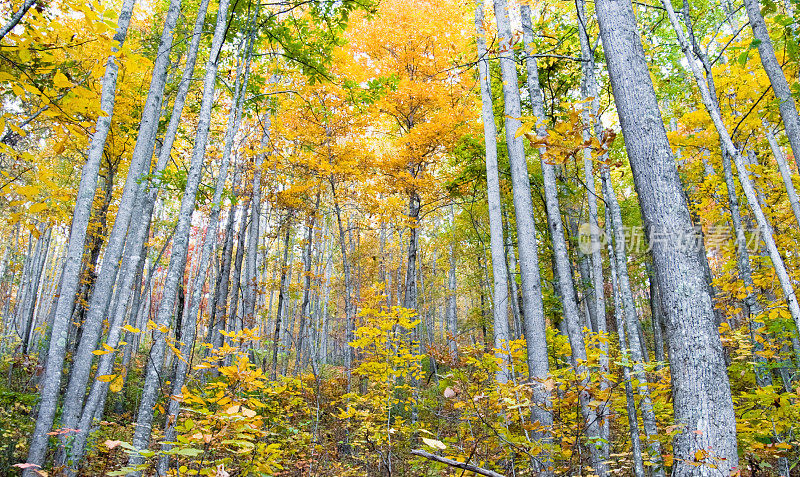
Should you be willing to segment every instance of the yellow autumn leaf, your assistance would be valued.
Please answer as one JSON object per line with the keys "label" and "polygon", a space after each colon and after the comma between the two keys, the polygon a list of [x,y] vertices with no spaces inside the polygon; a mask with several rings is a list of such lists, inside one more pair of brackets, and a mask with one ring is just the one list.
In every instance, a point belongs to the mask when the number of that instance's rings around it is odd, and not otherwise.
{"label": "yellow autumn leaf", "polygon": [[425,444],[436,449],[442,450],[446,450],[446,445],[440,441],[439,440],[427,438],[423,437],[422,440]]}
{"label": "yellow autumn leaf", "polygon": [[117,375],[110,384],[109,389],[112,393],[116,393],[120,392],[123,386],[124,381],[121,375]]}
{"label": "yellow autumn leaf", "polygon": [[101,382],[110,382],[115,379],[115,377],[118,375],[114,374],[108,374],[104,375],[97,376],[97,380]]}
{"label": "yellow autumn leaf", "polygon": [[37,203],[32,205],[28,208],[28,212],[34,214],[41,212],[47,209],[48,207],[46,204],[42,203]]}
{"label": "yellow autumn leaf", "polygon": [[68,88],[72,86],[72,84],[66,76],[62,72],[58,72],[53,76],[53,81],[54,85],[58,88]]}

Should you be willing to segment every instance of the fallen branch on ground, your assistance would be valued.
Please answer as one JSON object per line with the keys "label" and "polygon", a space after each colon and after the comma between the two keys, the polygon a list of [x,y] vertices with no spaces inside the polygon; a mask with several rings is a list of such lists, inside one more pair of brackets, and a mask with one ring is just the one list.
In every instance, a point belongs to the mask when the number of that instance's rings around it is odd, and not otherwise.
{"label": "fallen branch on ground", "polygon": [[416,449],[411,451],[411,454],[419,456],[438,462],[457,468],[466,470],[489,477],[505,477],[502,474],[466,463],[464,463],[451,459],[435,455],[421,450]]}

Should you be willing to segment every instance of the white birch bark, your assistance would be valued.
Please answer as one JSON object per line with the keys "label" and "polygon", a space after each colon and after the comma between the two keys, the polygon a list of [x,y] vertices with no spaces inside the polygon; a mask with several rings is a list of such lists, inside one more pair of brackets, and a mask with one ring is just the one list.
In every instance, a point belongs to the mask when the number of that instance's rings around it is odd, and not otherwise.
{"label": "white birch bark", "polygon": [[775,242],[772,227],[764,214],[760,204],[746,165],[739,150],[734,145],[728,130],[722,119],[718,102],[712,97],[706,81],[692,54],[682,28],[672,7],[667,0],[662,0],[676,34],[678,41],[685,56],[700,92],[701,98],[712,120],[720,138],[724,152],[733,158],[742,188],[751,210],[755,217],[786,300],[788,308],[797,328],[800,329],[800,307],[789,274]]}
{"label": "white birch bark", "polygon": [[500,39],[500,63],[503,81],[503,90],[505,102],[505,132],[511,171],[518,242],[520,270],[522,281],[522,287],[525,336],[527,344],[527,358],[529,370],[529,376],[534,388],[533,399],[534,403],[532,421],[538,421],[546,430],[552,425],[552,416],[550,412],[550,392],[541,384],[548,378],[549,372],[546,337],[546,323],[544,315],[534,214],[527,165],[522,138],[515,135],[520,126],[521,108],[517,73],[511,43],[511,32],[509,15],[505,0],[494,0],[494,8]]}
{"label": "white birch bark", "polygon": [[260,144],[261,150],[256,156],[254,164],[254,172],[252,185],[251,214],[248,247],[245,264],[247,280],[244,293],[244,310],[243,314],[246,321],[255,321],[255,308],[257,292],[258,278],[256,267],[256,261],[258,253],[258,243],[261,209],[261,194],[262,164],[267,153],[265,149],[269,146],[270,134],[270,114],[265,114],[261,120],[262,136]]}
{"label": "white birch bark", "polygon": [[[757,48],[762,65],[770,81],[774,93],[779,102],[779,110],[784,124],[785,132],[790,144],[791,149],[795,158],[800,157],[800,118],[790,87],[775,53],[764,18],[761,13],[761,4],[759,0],[743,0],[754,37],[757,41]],[[800,172],[800,160],[796,164]]]}
{"label": "white birch bark", "polygon": [[782,180],[786,189],[791,208],[795,217],[796,222],[800,227],[800,203],[791,175],[786,159],[776,139],[771,126],[766,119],[762,119],[762,123],[771,150],[777,162]]}
{"label": "white birch bark", "polygon": [[[588,385],[591,381],[591,372],[585,364],[587,356],[580,313],[577,302],[569,254],[567,248],[560,208],[554,166],[544,159],[545,150],[542,146],[538,151],[540,155],[547,220],[551,236],[557,280],[572,353],[571,358],[577,375],[582,382],[579,397],[592,466],[598,475],[603,476],[608,473],[607,459],[608,453],[608,444],[601,432],[604,417],[590,405],[591,399],[587,389]],[[543,95],[540,88],[538,70],[535,58],[531,56],[533,36],[530,7],[523,4],[520,9],[521,14],[527,71],[527,85],[533,113],[537,120],[536,131],[538,137],[546,137],[547,133]]]}
{"label": "white birch bark", "polygon": [[[618,334],[621,358],[621,364],[623,371],[623,381],[626,399],[626,408],[629,427],[629,434],[631,445],[631,452],[633,463],[634,477],[645,477],[639,428],[634,393],[632,384],[633,378],[628,357],[630,353],[628,342],[625,335],[625,322],[623,316],[623,304],[619,293],[620,289],[617,277],[617,267],[616,262],[613,258],[615,254],[612,240],[607,240],[608,253],[610,258],[609,262],[613,293],[614,309],[614,316]],[[608,237],[614,237],[615,233],[610,215],[610,209],[606,206],[606,232]]]}
{"label": "white birch bark", "polygon": [[16,26],[25,14],[35,2],[37,0],[24,0],[22,4],[16,12],[12,16],[3,26],[0,30],[0,41]]}
{"label": "white birch bark", "polygon": [[[62,427],[77,428],[91,370],[95,350],[105,321],[117,276],[128,230],[134,210],[135,199],[142,185],[142,179],[149,171],[162,104],[169,63],[169,55],[173,41],[173,34],[180,14],[181,0],[171,0],[167,13],[154,66],[148,94],[144,107],[126,181],[95,285],[89,303],[87,314],[82,325],[81,339],[73,359],[73,367],[65,394],[61,420]],[[57,465],[68,463],[68,444],[72,439],[72,434],[62,434],[56,460]]]}

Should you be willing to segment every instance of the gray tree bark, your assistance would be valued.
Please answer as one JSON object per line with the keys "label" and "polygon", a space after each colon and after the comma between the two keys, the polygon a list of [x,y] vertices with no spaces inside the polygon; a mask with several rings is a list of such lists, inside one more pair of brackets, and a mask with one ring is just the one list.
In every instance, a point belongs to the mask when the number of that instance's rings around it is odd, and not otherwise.
{"label": "gray tree bark", "polygon": [[[581,389],[579,396],[591,461],[594,472],[601,476],[608,474],[608,466],[606,462],[608,455],[608,439],[603,436],[601,431],[604,418],[601,410],[600,414],[590,405],[591,397],[586,389],[591,380],[591,372],[585,364],[587,357],[580,314],[577,302],[570,259],[566,243],[560,209],[554,166],[544,159],[545,150],[542,146],[539,150],[547,219],[553,247],[553,257],[564,317],[572,353],[571,357],[577,375],[581,381]],[[546,137],[547,129],[544,121],[546,116],[543,98],[539,83],[538,67],[535,58],[530,54],[533,38],[530,7],[526,5],[521,5],[521,14],[527,71],[527,84],[532,106],[532,113],[537,118],[536,133],[538,137]]]}
{"label": "gray tree bark", "polygon": [[[720,138],[722,148],[726,154],[733,158],[742,188],[758,225],[780,284],[785,296],[790,313],[796,325],[800,330],[800,307],[788,272],[774,240],[772,227],[764,214],[740,151],[734,145],[729,132],[721,117],[720,109],[716,97],[712,97],[708,82],[713,81],[711,73],[707,72],[705,77],[693,57],[688,43],[671,4],[662,0],[676,33],[678,41],[683,51],[700,92],[701,98],[714,124]],[[739,262],[744,262],[743,257]],[[741,241],[737,239],[740,245]]]}
{"label": "gray tree bark", "polygon": [[[759,0],[743,0],[753,33],[753,37],[757,40],[757,48],[762,65],[768,76],[774,93],[779,102],[779,109],[784,125],[785,131],[795,158],[800,157],[800,117],[789,85],[780,64],[777,59],[764,18],[761,14],[761,5]],[[800,160],[796,164],[800,172]]]}
{"label": "gray tree bark", "polygon": [[270,117],[268,113],[263,116],[261,121],[262,135],[260,144],[261,150],[256,156],[254,164],[254,172],[252,185],[251,214],[248,247],[245,266],[247,280],[245,288],[243,308],[244,319],[249,322],[255,320],[255,309],[257,293],[258,277],[256,267],[257,263],[261,206],[261,192],[262,166],[264,159],[267,154],[265,150],[269,144],[270,134]]}
{"label": "gray tree bark", "polygon": [[16,26],[25,14],[35,2],[37,0],[24,0],[23,4],[19,8],[12,16],[3,26],[0,30],[0,41]]}
{"label": "gray tree bark", "polygon": [[778,143],[772,130],[772,127],[766,119],[761,119],[770,148],[776,160],[782,180],[786,189],[791,208],[798,226],[800,226],[800,203],[791,175],[786,159]]}
{"label": "gray tree bark", "polygon": [[275,329],[273,337],[273,352],[270,379],[277,380],[278,355],[278,351],[281,341],[280,337],[283,309],[285,306],[287,290],[286,282],[288,273],[287,272],[287,266],[289,254],[289,241],[291,233],[291,215],[287,215],[285,226],[284,245],[284,255],[281,263],[280,286],[277,305],[277,309],[275,321]]}
{"label": "gray tree bark", "polygon": [[[457,264],[455,252],[455,239],[453,236],[450,241],[448,259],[449,257],[448,286],[447,309],[447,317],[448,343],[451,359],[457,359],[458,347],[457,339],[458,333],[457,298],[457,287],[456,266]],[[455,232],[454,215],[453,210],[451,205],[452,228]]]}
{"label": "gray tree bark", "polygon": [[505,383],[510,379],[508,365],[510,358],[508,353],[503,351],[508,349],[510,338],[508,322],[508,272],[506,265],[499,175],[497,160],[497,134],[495,122],[487,56],[484,23],[484,7],[483,0],[477,0],[475,4],[475,21],[479,78],[481,92],[482,114],[486,155],[487,194],[490,235],[490,245],[492,262],[494,346],[498,351],[497,355],[502,363],[497,375],[498,382]]}
{"label": "gray tree bark", "polygon": [[[177,294],[178,284],[182,281],[187,256],[191,218],[195,205],[196,196],[202,174],[203,165],[208,138],[219,56],[226,30],[229,0],[220,0],[211,48],[204,79],[204,88],[201,106],[198,115],[198,125],[192,157],[173,242],[169,265],[155,321],[157,327],[168,326]],[[143,456],[138,452],[148,448],[152,425],[153,407],[156,401],[160,384],[160,371],[163,365],[166,343],[166,334],[157,328],[153,333],[153,342],[146,367],[145,381],[132,443],[134,450],[131,454],[128,464],[133,467],[143,462]],[[138,476],[141,472],[131,472],[130,476]]]}
{"label": "gray tree bark", "polygon": [[[714,320],[713,305],[707,289],[696,244],[691,243],[686,247],[675,246],[685,242],[685,234],[692,230],[688,209],[647,66],[632,5],[630,0],[598,0],[595,4],[613,92],[646,228],[650,235],[658,234],[659,240],[652,240],[654,267],[659,288],[662,292],[670,358],[676,423],[682,428],[674,440],[675,465],[672,476],[697,475],[716,475],[730,472],[738,463],[734,412],[721,344]],[[704,465],[694,466],[695,456],[703,456],[702,462],[713,462],[715,469]]]}
{"label": "gray tree bark", "polygon": [[[180,15],[181,0],[172,0],[168,9],[151,79],[149,91],[144,107],[126,181],[96,283],[82,327],[81,339],[73,359],[73,367],[65,394],[61,420],[62,427],[77,428],[93,361],[93,353],[96,349],[116,281],[127,234],[139,189],[143,187],[142,180],[149,171],[162,104],[163,94],[170,62],[169,56],[173,41],[173,33]],[[62,465],[68,463],[68,444],[72,439],[72,434],[62,434],[55,464]]]}
{"label": "gray tree bark", "polygon": [[[633,388],[632,384],[633,378],[630,363],[628,359],[630,352],[625,333],[625,322],[623,316],[623,310],[624,306],[621,298],[617,272],[617,263],[613,258],[615,254],[612,240],[608,239],[607,244],[609,257],[610,273],[612,282],[615,322],[619,340],[624,387],[626,399],[626,406],[629,428],[629,435],[631,443],[631,454],[633,462],[634,477],[645,477],[645,473],[642,455],[642,450]],[[610,214],[610,209],[606,206],[606,229],[607,237],[615,237],[615,232]]]}
{"label": "gray tree bark", "polygon": [[657,438],[658,432],[656,419],[651,400],[648,379],[642,364],[648,361],[642,337],[639,332],[641,326],[639,321],[627,268],[627,253],[625,245],[625,237],[620,207],[611,184],[608,168],[604,167],[602,173],[604,198],[613,230],[614,235],[607,240],[614,242],[614,253],[609,259],[615,261],[618,287],[616,292],[619,296],[627,333],[628,342],[626,352],[630,352],[633,375],[637,382],[637,391],[640,397],[640,408],[644,430],[649,442],[649,448],[652,462],[655,464],[652,470],[654,476],[664,476],[661,455],[661,447]]}
{"label": "gray tree bark", "polygon": [[[188,307],[181,326],[180,349],[181,356],[177,356],[172,381],[172,389],[166,417],[162,450],[167,451],[172,447],[166,443],[176,440],[176,428],[180,405],[179,399],[189,371],[189,362],[193,351],[198,319],[201,309],[202,301],[209,270],[217,244],[219,223],[222,200],[228,173],[228,168],[235,140],[239,127],[249,78],[253,44],[252,32],[248,37],[238,65],[232,101],[232,110],[228,115],[220,168],[216,180],[214,194],[205,237]],[[159,457],[158,467],[160,475],[166,475],[170,459],[166,453]],[[256,11],[251,21],[255,23]],[[244,73],[241,72],[244,64]]]}
{"label": "gray tree bark", "polygon": [[[122,281],[118,283],[111,321],[105,344],[116,350],[124,335],[122,328],[129,316],[133,321],[132,326],[139,328],[143,327],[136,319],[140,314],[140,300],[134,299],[128,312],[128,305],[134,292],[140,285],[141,278],[138,270],[145,265],[145,243],[148,237],[157,195],[160,189],[160,182],[155,184],[144,184],[139,191],[134,209],[138,212],[129,229],[120,274]],[[153,176],[160,177],[167,165],[177,132],[194,70],[209,0],[202,0],[199,6],[186,61],[185,67],[172,109],[172,113],[158,157]],[[81,412],[79,431],[75,436],[71,449],[71,456],[73,468],[81,459],[90,428],[91,420],[97,409],[102,409],[110,382],[97,380],[98,376],[108,375],[112,372],[116,353],[115,351],[101,356],[91,389]],[[129,343],[126,353],[129,362],[133,347]],[[150,270],[145,289],[148,289],[153,270]]]}
{"label": "gray tree bark", "polygon": [[[96,187],[102,154],[110,127],[113,114],[119,66],[116,61],[116,55],[126,38],[135,0],[125,0],[121,9],[116,32],[113,40],[117,43],[107,61],[105,74],[103,78],[100,109],[101,113],[97,119],[86,162],[82,171],[70,233],[65,264],[62,274],[62,285],[54,316],[46,364],[41,383],[39,409],[28,452],[27,463],[43,466],[49,438],[47,433],[51,430],[56,410],[71,316],[78,284],[85,240]],[[26,469],[23,475],[32,477],[35,473],[34,469]]]}
{"label": "gray tree bark", "polygon": [[538,421],[546,429],[552,425],[552,416],[550,412],[550,392],[541,384],[548,378],[549,372],[546,337],[546,324],[543,307],[535,222],[528,171],[521,137],[516,137],[516,133],[520,126],[521,108],[517,73],[511,43],[511,32],[509,15],[505,0],[494,0],[494,8],[500,39],[500,63],[503,82],[505,116],[505,132],[511,170],[513,193],[517,231],[523,305],[525,336],[527,344],[527,358],[530,378],[534,388],[533,399],[534,403],[532,421]]}

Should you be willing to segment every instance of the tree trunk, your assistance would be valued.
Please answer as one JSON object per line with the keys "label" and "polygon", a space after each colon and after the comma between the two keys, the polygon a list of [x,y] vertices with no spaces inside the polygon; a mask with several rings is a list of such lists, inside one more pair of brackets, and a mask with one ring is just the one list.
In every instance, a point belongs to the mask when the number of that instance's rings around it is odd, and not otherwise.
{"label": "tree trunk", "polygon": [[772,127],[765,118],[761,120],[772,152],[778,165],[782,180],[786,189],[791,208],[795,217],[796,222],[800,227],[800,203],[791,175],[786,159],[777,142],[772,130]]}
{"label": "tree trunk", "polygon": [[[478,54],[478,66],[482,105],[482,114],[486,155],[487,192],[493,283],[493,315],[495,350],[507,350],[510,337],[508,322],[508,271],[506,267],[501,206],[501,196],[497,157],[497,135],[492,102],[492,97],[484,27],[484,9],[483,0],[477,0],[475,10],[475,23]],[[504,383],[510,379],[508,365],[510,358],[507,352],[500,351],[496,354],[502,363],[497,374],[497,382]]]}
{"label": "tree trunk", "polygon": [[[736,468],[738,463],[734,412],[721,344],[714,320],[713,305],[707,289],[696,244],[691,243],[686,247],[675,247],[692,228],[691,221],[647,66],[630,0],[598,0],[595,4],[614,97],[648,236],[660,238],[651,242],[657,283],[663,299],[672,376],[675,419],[681,430],[674,438],[675,465],[672,476],[725,474]],[[717,469],[694,465],[698,456],[702,462],[713,462]]]}
{"label": "tree trunk", "polygon": [[251,212],[247,257],[245,266],[247,279],[243,302],[244,318],[247,323],[255,322],[255,309],[258,285],[257,264],[261,207],[261,192],[262,166],[264,159],[267,154],[265,150],[269,146],[270,132],[270,114],[265,114],[261,120],[262,136],[260,145],[261,150],[256,156],[254,164],[254,172],[252,185]]}
{"label": "tree trunk", "polygon": [[[759,0],[743,0],[753,33],[753,37],[757,40],[757,48],[762,65],[768,76],[774,93],[779,103],[779,109],[784,125],[785,131],[795,158],[800,158],[800,117],[789,85],[774,50],[765,21],[761,13],[761,5]],[[796,164],[800,172],[800,160]]]}
{"label": "tree trunk", "polygon": [[534,388],[533,397],[534,402],[532,420],[537,421],[546,429],[553,423],[550,411],[550,392],[541,384],[548,378],[549,370],[546,336],[546,324],[543,307],[535,224],[530,185],[522,138],[515,135],[520,126],[521,108],[518,84],[518,78],[511,43],[511,32],[509,16],[505,0],[494,0],[494,8],[500,39],[500,64],[502,73],[505,115],[505,132],[509,155],[513,189],[513,197],[517,230],[525,331],[529,376]]}
{"label": "tree trunk", "polygon": [[[678,41],[683,51],[700,92],[701,98],[714,124],[720,139],[723,155],[727,155],[733,158],[745,196],[755,217],[786,300],[791,315],[797,328],[800,329],[800,307],[788,272],[774,240],[772,227],[764,214],[760,204],[746,165],[739,151],[733,143],[730,135],[721,117],[719,105],[716,97],[712,97],[709,84],[713,84],[713,77],[710,72],[706,72],[706,79],[694,60],[688,43],[672,6],[662,1],[664,5],[677,36]],[[741,251],[742,240],[737,237],[737,244],[740,250],[739,257],[740,267],[746,267],[745,260],[747,256],[746,250]],[[758,29],[754,24],[754,31]]]}
{"label": "tree trunk", "polygon": [[[246,40],[246,45],[238,64],[232,102],[232,109],[228,116],[220,169],[216,180],[210,215],[197,272],[193,285],[187,312],[183,319],[181,337],[175,341],[180,342],[180,356],[177,357],[173,375],[171,396],[166,417],[162,450],[167,452],[176,438],[176,427],[180,405],[179,399],[189,371],[189,362],[193,353],[198,317],[200,313],[208,272],[217,244],[221,204],[227,178],[227,171],[234,144],[234,140],[238,131],[249,78],[253,44],[252,32]],[[158,467],[160,475],[166,475],[170,460],[166,453],[159,458]],[[253,24],[258,13],[258,8],[254,13]],[[242,65],[244,65],[244,72],[242,75]]]}
{"label": "tree trunk", "polygon": [[[587,357],[579,309],[577,304],[570,259],[565,239],[564,230],[560,209],[554,166],[544,159],[545,148],[539,149],[547,218],[553,249],[553,256],[564,317],[567,326],[568,336],[572,353],[571,358],[577,375],[582,382],[579,397],[587,437],[590,443],[589,448],[593,469],[599,476],[607,475],[608,439],[601,434],[604,420],[602,409],[600,413],[590,405],[591,399],[587,387],[591,380],[591,372],[585,364]],[[526,53],[528,94],[531,100],[533,114],[537,119],[536,134],[540,137],[546,137],[545,112],[543,98],[539,83],[538,69],[535,58]],[[521,11],[525,52],[530,52],[533,36],[530,7],[522,4]]]}
{"label": "tree trunk", "polygon": [[[144,107],[126,181],[96,283],[89,303],[88,312],[82,326],[81,339],[73,360],[73,368],[65,394],[61,422],[62,427],[77,428],[93,361],[93,353],[96,349],[107,313],[124,248],[126,235],[133,215],[136,196],[142,194],[144,185],[142,180],[149,172],[161,110],[169,63],[169,54],[172,48],[174,31],[180,14],[181,0],[172,0],[168,9],[151,79],[149,91]],[[61,445],[57,454],[56,465],[69,464],[68,443],[71,439],[72,434],[62,434]]]}
{"label": "tree trunk", "polygon": [[[638,421],[636,411],[634,392],[632,384],[633,378],[628,358],[630,351],[625,335],[625,325],[623,317],[623,304],[620,296],[616,262],[613,258],[615,254],[613,247],[613,241],[609,239],[607,243],[609,257],[610,273],[612,281],[615,320],[619,341],[622,364],[624,387],[626,399],[626,406],[629,428],[629,435],[631,443],[631,455],[633,462],[634,477],[645,477]],[[607,237],[614,237],[615,233],[610,215],[610,209],[606,206],[606,225]]]}
{"label": "tree trunk", "polygon": [[[121,9],[116,32],[113,39],[117,43],[106,63],[106,70],[103,78],[100,108],[101,113],[98,117],[92,137],[87,159],[82,171],[67,249],[66,261],[62,275],[62,286],[55,312],[46,363],[42,379],[43,386],[40,391],[40,399],[35,428],[31,437],[28,455],[26,462],[39,467],[43,466],[49,439],[48,434],[51,430],[56,410],[70,322],[79,277],[85,239],[97,183],[100,164],[113,114],[119,66],[116,62],[116,55],[126,38],[135,0],[125,0]],[[36,471],[31,468],[24,471],[24,476],[33,476]]]}
{"label": "tree trunk", "polygon": [[287,290],[286,282],[287,276],[287,266],[289,255],[289,241],[291,233],[291,212],[287,217],[285,225],[284,248],[284,253],[281,265],[280,286],[277,305],[277,309],[275,321],[275,329],[273,337],[273,353],[270,380],[277,380],[278,354],[278,349],[280,346],[280,337],[283,309],[285,305]]}
{"label": "tree trunk", "polygon": [[[198,127],[185,189],[182,198],[169,264],[155,323],[159,327],[168,325],[175,300],[179,281],[182,281],[187,256],[191,219],[195,206],[196,196],[203,170],[203,166],[208,137],[219,56],[226,30],[229,0],[220,0],[219,8],[210,53],[205,72],[203,97],[198,116]],[[160,386],[159,374],[163,364],[166,344],[166,335],[157,328],[153,333],[153,343],[146,367],[145,380],[132,444],[134,449],[129,459],[129,465],[138,465],[143,461],[143,457],[139,452],[148,448],[151,431],[154,406]],[[141,472],[132,472],[131,476],[138,476]]]}
{"label": "tree trunk", "polygon": [[303,258],[304,280],[303,296],[299,318],[299,323],[298,340],[296,348],[296,357],[294,373],[296,376],[301,371],[303,347],[306,330],[306,322],[311,323],[310,308],[311,275],[312,273],[312,256],[313,234],[316,218],[316,212],[319,208],[320,203],[321,189],[318,189],[316,196],[315,205],[313,211],[308,219],[305,249]]}

